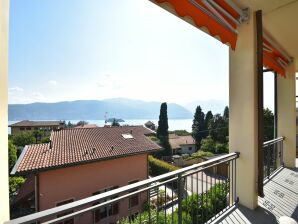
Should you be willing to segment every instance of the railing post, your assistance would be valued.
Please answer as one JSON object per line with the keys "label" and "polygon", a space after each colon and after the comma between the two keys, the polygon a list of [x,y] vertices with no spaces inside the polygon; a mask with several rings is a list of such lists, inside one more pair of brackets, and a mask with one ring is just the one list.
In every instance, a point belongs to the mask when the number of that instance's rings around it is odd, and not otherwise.
{"label": "railing post", "polygon": [[182,224],[182,205],[183,193],[184,187],[182,178],[181,174],[178,174],[178,187],[177,185],[178,189],[178,223],[181,224]]}
{"label": "railing post", "polygon": [[271,146],[267,146],[267,154],[266,152],[267,156],[267,159],[266,157],[267,161],[266,160],[267,164],[267,177],[269,180],[270,172],[270,158],[271,160],[270,155],[270,148],[269,147]]}

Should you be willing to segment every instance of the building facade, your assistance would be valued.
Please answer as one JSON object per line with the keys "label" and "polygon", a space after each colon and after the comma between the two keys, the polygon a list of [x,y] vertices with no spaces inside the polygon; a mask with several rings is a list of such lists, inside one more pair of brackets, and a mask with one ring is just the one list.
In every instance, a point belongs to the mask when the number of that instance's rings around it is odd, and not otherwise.
{"label": "building facade", "polygon": [[43,131],[47,134],[49,135],[50,134],[52,130],[57,130],[61,129],[65,127],[65,123],[62,121],[36,121],[24,120],[10,125],[9,126],[11,129],[11,134],[13,135],[17,134],[21,132],[26,132],[39,131],[37,130]]}
{"label": "building facade", "polygon": [[[26,146],[16,164],[12,172],[14,174],[35,174],[34,186],[36,211],[42,211],[51,208],[69,203],[140,181],[148,178],[148,154],[152,151],[160,150],[160,147],[145,136],[151,132],[147,129],[140,126],[126,126],[124,127],[117,127],[73,129],[66,129],[53,132],[51,142],[47,144],[38,144]],[[132,217],[141,211],[147,199],[146,194],[139,194],[121,202],[96,210],[91,213],[87,213],[74,219],[67,220],[65,223],[114,223],[124,217]]]}

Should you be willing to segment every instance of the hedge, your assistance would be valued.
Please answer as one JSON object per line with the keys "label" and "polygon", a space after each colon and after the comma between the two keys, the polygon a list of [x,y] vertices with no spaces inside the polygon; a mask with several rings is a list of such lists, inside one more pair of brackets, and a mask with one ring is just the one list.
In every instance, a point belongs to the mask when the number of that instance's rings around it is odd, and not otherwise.
{"label": "hedge", "polygon": [[156,176],[164,174],[179,169],[179,168],[161,160],[157,159],[152,156],[149,156],[149,175],[152,176]]}

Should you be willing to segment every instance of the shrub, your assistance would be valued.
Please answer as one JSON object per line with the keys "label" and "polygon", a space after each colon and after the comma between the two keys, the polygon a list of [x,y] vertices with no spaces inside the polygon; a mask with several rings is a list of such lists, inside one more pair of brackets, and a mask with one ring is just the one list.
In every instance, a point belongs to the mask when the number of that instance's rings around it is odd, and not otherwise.
{"label": "shrub", "polygon": [[9,170],[11,170],[15,164],[15,163],[17,159],[17,149],[15,145],[9,140],[8,142],[8,146],[9,160]]}
{"label": "shrub", "polygon": [[229,148],[228,148],[227,144],[217,143],[215,147],[216,149],[216,153],[228,153],[229,152]]}
{"label": "shrub", "polygon": [[199,151],[193,154],[188,158],[186,160],[196,159],[197,158],[201,158],[205,156],[210,157],[214,155],[212,152]]}
{"label": "shrub", "polygon": [[17,134],[12,137],[12,141],[14,145],[24,147],[26,145],[28,145],[36,143],[36,139],[35,138],[31,132],[21,132]]}
{"label": "shrub", "polygon": [[9,190],[10,194],[11,194],[19,190],[20,186],[25,182],[25,179],[22,177],[9,177]]}
{"label": "shrub", "polygon": [[202,140],[201,143],[201,149],[202,151],[215,153],[215,148],[216,144],[214,140],[210,137],[212,136],[208,136],[208,137]]}
{"label": "shrub", "polygon": [[164,174],[179,169],[179,168],[161,160],[157,159],[152,156],[149,156],[149,175],[154,176],[156,176]]}

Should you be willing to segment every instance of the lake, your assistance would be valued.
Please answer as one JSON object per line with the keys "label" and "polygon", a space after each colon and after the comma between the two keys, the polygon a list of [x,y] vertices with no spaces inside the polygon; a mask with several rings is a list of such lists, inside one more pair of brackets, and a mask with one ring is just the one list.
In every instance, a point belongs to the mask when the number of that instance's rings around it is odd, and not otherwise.
{"label": "lake", "polygon": [[[168,120],[169,126],[169,130],[185,130],[189,132],[191,132],[193,119],[170,119]],[[122,125],[144,125],[149,119],[129,119],[124,122],[119,123]],[[104,126],[105,122],[104,120],[85,120],[87,121],[91,124],[95,124],[100,127]],[[158,120],[156,119],[150,119],[150,120],[157,125],[158,124]],[[80,120],[66,120],[66,122],[70,121],[72,123],[76,123]],[[15,123],[19,121],[17,121],[8,121],[9,125]],[[8,128],[8,133],[10,134],[11,132],[10,128]]]}

